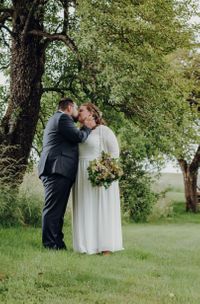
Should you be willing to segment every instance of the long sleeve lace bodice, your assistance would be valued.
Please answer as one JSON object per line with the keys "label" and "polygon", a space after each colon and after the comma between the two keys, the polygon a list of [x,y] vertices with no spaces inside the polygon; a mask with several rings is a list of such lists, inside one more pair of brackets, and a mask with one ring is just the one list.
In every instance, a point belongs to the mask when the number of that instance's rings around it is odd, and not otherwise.
{"label": "long sleeve lace bodice", "polygon": [[100,137],[101,135],[100,141],[102,138],[103,146],[104,147],[102,147],[104,151],[110,153],[112,157],[117,158],[119,157],[119,147],[117,139],[114,133],[109,127],[102,125],[98,128],[100,128]]}

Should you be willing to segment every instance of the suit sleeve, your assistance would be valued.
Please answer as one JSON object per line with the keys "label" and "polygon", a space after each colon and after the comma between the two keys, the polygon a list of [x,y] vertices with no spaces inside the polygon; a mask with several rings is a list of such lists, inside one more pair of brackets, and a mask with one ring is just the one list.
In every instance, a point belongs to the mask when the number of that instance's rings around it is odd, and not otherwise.
{"label": "suit sleeve", "polygon": [[80,129],[77,128],[74,124],[73,120],[68,117],[67,115],[63,114],[60,118],[58,127],[59,131],[66,140],[75,143],[79,143],[84,142],[87,138],[91,131],[91,129],[84,127]]}

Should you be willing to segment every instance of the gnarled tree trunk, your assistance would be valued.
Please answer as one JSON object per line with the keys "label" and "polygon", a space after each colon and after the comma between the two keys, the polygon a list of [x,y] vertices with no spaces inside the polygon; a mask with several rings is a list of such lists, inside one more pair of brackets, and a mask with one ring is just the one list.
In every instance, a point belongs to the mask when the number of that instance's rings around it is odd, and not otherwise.
{"label": "gnarled tree trunk", "polygon": [[[81,63],[77,48],[73,40],[68,36],[68,32],[70,9],[72,2],[75,7],[75,1],[69,1],[61,0],[59,2],[63,9],[64,14],[62,22],[62,28],[60,32],[51,33],[44,30],[43,25],[44,13],[46,5],[48,5],[48,0],[12,0],[13,7],[4,7],[4,0],[0,7],[0,29],[3,28],[12,36],[11,57],[11,81],[10,98],[7,110],[0,125],[0,184],[4,183],[18,186],[21,182],[27,165],[39,114],[41,96],[43,92],[42,85],[42,77],[44,73],[45,57],[45,50],[48,44],[53,41],[62,41],[71,51],[77,55],[77,62],[80,67]],[[8,20],[12,20],[12,29],[5,24]]]}
{"label": "gnarled tree trunk", "polygon": [[[43,30],[42,6],[36,15],[33,12],[33,1],[14,1],[12,20],[12,37],[11,56],[10,97],[7,110],[0,126],[0,137],[1,153],[0,172],[1,182],[5,181],[6,183],[15,184],[19,184],[22,180],[23,175],[26,168],[38,119],[42,89],[42,76],[44,72],[45,54],[42,42],[42,37],[36,36],[32,36],[27,34],[29,30]],[[6,164],[8,169],[6,171]]]}
{"label": "gnarled tree trunk", "polygon": [[200,160],[200,146],[199,146],[193,159],[191,163],[189,165],[186,160],[182,159],[178,159],[179,164],[181,168],[183,175],[184,186],[186,203],[186,211],[197,212],[198,210],[198,204],[197,189],[197,185],[198,171]]}

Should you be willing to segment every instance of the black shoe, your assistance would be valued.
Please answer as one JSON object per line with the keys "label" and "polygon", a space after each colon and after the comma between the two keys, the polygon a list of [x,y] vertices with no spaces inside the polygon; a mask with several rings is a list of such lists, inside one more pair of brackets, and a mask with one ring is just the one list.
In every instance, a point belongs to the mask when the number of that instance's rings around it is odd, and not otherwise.
{"label": "black shoe", "polygon": [[65,245],[61,247],[57,247],[57,250],[67,250],[67,247]]}
{"label": "black shoe", "polygon": [[67,250],[67,249],[66,245],[60,246],[55,245],[53,246],[45,246],[44,244],[44,248],[51,250]]}

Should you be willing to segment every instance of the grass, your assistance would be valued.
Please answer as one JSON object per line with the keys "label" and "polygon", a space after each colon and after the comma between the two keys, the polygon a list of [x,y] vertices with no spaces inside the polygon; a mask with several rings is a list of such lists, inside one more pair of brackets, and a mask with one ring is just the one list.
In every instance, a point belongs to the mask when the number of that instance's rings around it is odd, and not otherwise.
{"label": "grass", "polygon": [[[149,219],[149,223],[153,223],[154,225],[155,221],[157,225],[160,224],[162,225],[167,224],[182,224],[180,225],[188,224],[200,224],[200,214],[199,212],[195,214],[193,213],[188,212],[188,214],[185,210],[185,203],[184,203],[181,201],[173,201],[175,202],[170,202],[170,205],[171,211],[167,213],[163,217],[161,213],[159,213],[158,217],[154,214],[151,215]],[[164,208],[167,208],[167,206],[164,206]]]}
{"label": "grass", "polygon": [[183,214],[183,204],[175,204],[175,213],[170,222],[165,220],[154,223],[140,224],[127,224],[123,225],[124,244],[125,250],[106,257],[95,255],[90,256],[74,253],[72,249],[70,220],[69,215],[66,220],[65,231],[68,247],[68,252],[56,252],[43,249],[40,244],[41,232],[39,228],[9,228],[0,230],[0,303],[11,304],[37,304],[42,303],[46,304],[83,303],[110,304],[126,303],[137,304],[168,304],[172,303],[189,304],[200,304],[199,286],[200,276],[199,268],[200,264],[199,254],[200,250],[200,236],[199,231],[200,215]]}
{"label": "grass", "polygon": [[[107,257],[96,255],[91,256],[74,253],[72,247],[70,217],[69,211],[66,220],[64,229],[66,242],[68,246],[68,252],[56,252],[43,249],[41,245],[41,229],[28,227],[0,228],[0,303],[9,304],[76,304],[80,303],[93,304],[172,304],[200,304],[199,286],[200,276],[199,268],[200,264],[199,254],[200,250],[200,214],[192,214],[184,212],[183,193],[180,180],[175,176],[165,175],[158,186],[162,189],[172,182],[171,189],[167,194],[166,198],[159,203],[155,210],[157,214],[151,218],[149,223],[143,224],[136,224],[124,223],[123,228],[124,250]],[[24,189],[30,192],[30,187],[36,179],[30,176],[30,180],[26,179],[23,185]],[[39,180],[31,188],[34,193],[44,193]]]}

